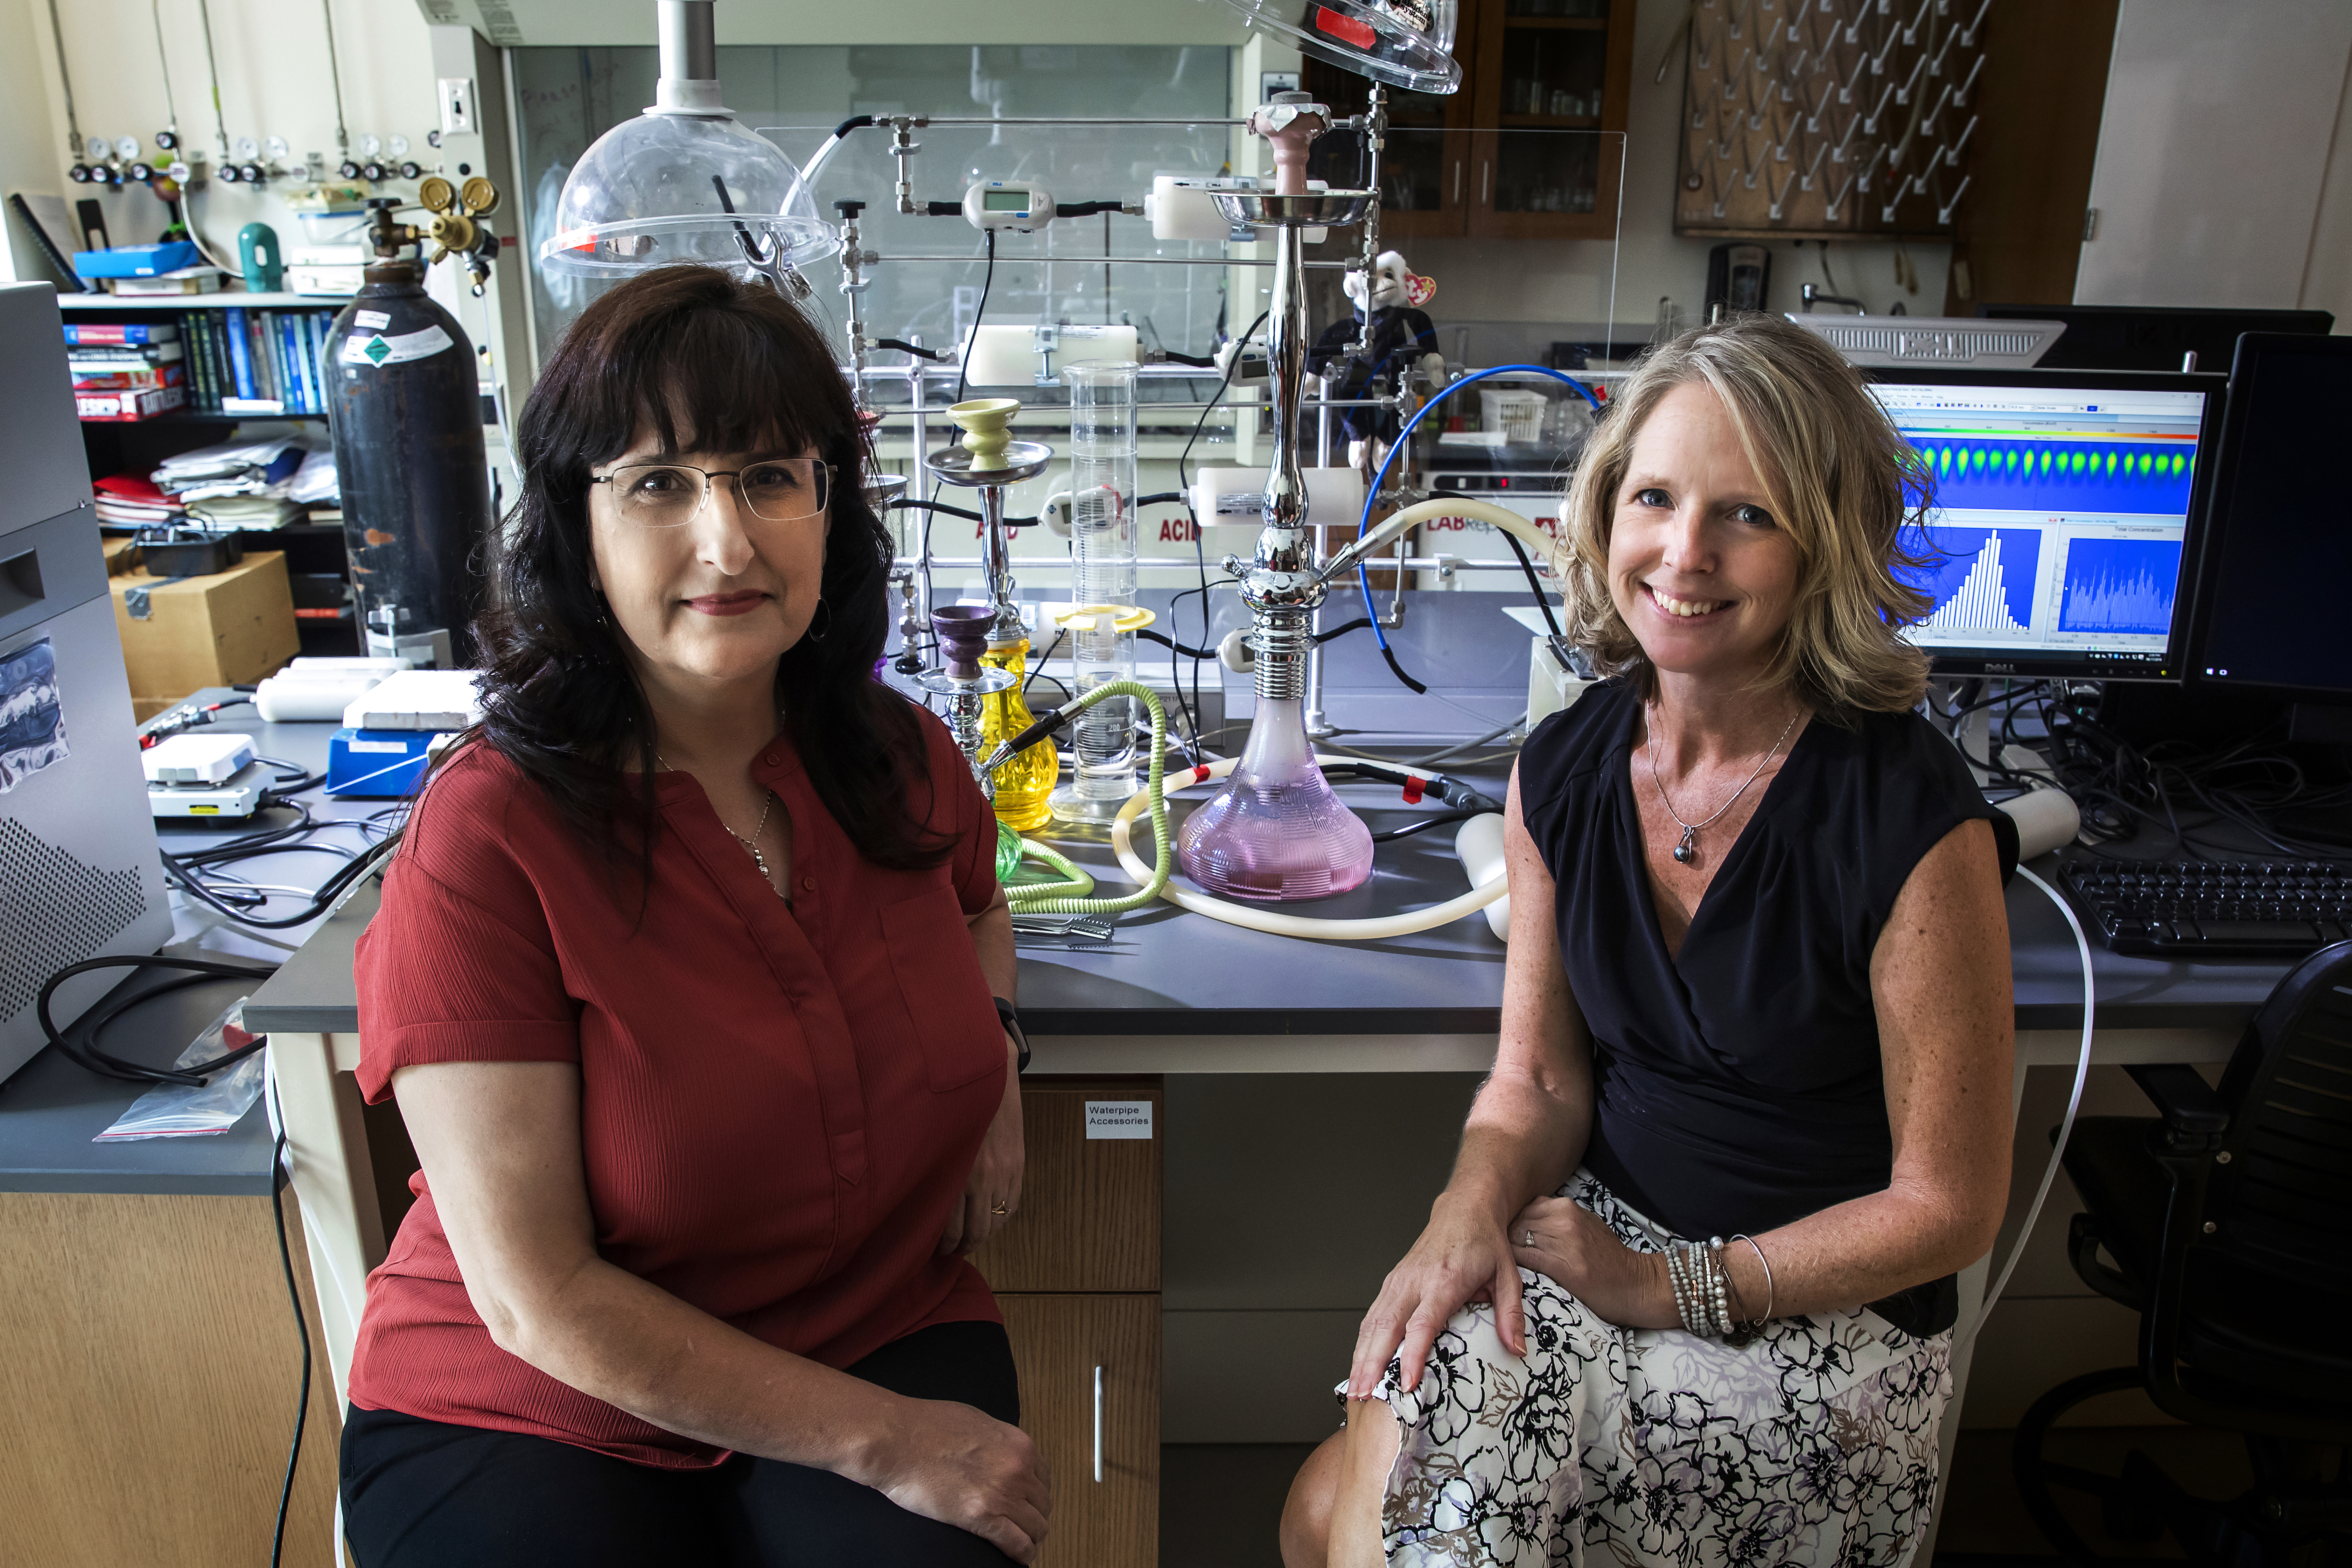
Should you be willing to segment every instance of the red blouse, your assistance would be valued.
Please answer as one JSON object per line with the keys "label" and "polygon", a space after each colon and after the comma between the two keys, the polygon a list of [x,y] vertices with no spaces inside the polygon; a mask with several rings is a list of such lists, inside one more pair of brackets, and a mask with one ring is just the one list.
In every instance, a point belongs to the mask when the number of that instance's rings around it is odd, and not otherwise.
{"label": "red blouse", "polygon": [[[937,1242],[1003,1093],[1007,1049],[965,921],[995,896],[993,816],[942,724],[923,714],[929,778],[910,792],[932,830],[956,839],[951,859],[929,872],[887,871],[863,860],[817,798],[793,749],[781,736],[752,767],[791,815],[793,905],[780,900],[688,773],[656,775],[662,825],[641,922],[635,859],[607,863],[507,760],[479,745],[450,763],[432,783],[356,956],[363,1093],[380,1103],[400,1067],[444,1061],[572,1061],[581,1068],[583,1169],[600,1256],[766,1342],[837,1368],[932,1323],[999,1318],[989,1288],[969,1262],[936,1256]],[[494,1345],[464,1288],[422,1171],[414,1204],[369,1288],[348,1385],[353,1404],[477,1427],[536,1434],[662,1468],[714,1466],[723,1451],[660,1429],[547,1375]]]}

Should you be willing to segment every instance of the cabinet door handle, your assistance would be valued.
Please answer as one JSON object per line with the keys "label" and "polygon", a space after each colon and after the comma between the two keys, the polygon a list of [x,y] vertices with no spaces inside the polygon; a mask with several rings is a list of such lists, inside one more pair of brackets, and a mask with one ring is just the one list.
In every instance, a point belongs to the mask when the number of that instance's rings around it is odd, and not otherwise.
{"label": "cabinet door handle", "polygon": [[1491,162],[1482,159],[1482,169],[1479,204],[1483,206],[1488,202],[1491,170]]}
{"label": "cabinet door handle", "polygon": [[1093,1397],[1094,1403],[1093,1449],[1093,1480],[1099,1484],[1104,1480],[1105,1400],[1103,1368],[1097,1363],[1094,1369]]}
{"label": "cabinet door handle", "polygon": [[1456,159],[1454,169],[1454,185],[1453,205],[1458,207],[1462,202],[1462,162]]}

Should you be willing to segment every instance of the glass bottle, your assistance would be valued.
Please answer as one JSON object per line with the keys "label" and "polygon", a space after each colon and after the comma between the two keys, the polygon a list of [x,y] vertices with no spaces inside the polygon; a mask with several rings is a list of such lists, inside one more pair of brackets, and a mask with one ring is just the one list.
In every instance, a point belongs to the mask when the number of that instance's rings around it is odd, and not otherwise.
{"label": "glass bottle", "polygon": [[1306,735],[1301,700],[1259,699],[1243,756],[1220,794],[1188,816],[1178,835],[1178,865],[1196,884],[1223,897],[1269,901],[1319,898],[1352,889],[1369,878],[1374,852],[1369,829],[1335,795],[1314,759]]}
{"label": "glass bottle", "polygon": [[[1024,833],[1045,826],[1053,819],[1048,801],[1059,772],[1059,751],[1049,738],[999,767],[991,775],[995,793],[993,806],[999,824]],[[1009,669],[1017,679],[1013,686],[982,698],[981,758],[1035,721],[1022,692],[1030,645],[1025,637],[1008,642],[991,642],[981,661],[983,667]]]}

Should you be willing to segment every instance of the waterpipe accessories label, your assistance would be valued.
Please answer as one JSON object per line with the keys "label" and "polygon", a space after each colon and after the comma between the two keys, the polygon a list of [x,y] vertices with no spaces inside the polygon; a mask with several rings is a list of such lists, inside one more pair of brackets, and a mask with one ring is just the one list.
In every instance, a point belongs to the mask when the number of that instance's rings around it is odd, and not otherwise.
{"label": "waterpipe accessories label", "polygon": [[1086,1136],[1089,1140],[1150,1140],[1153,1135],[1153,1103],[1149,1100],[1088,1100],[1085,1102]]}
{"label": "waterpipe accessories label", "polygon": [[379,366],[426,358],[451,347],[454,342],[444,329],[436,323],[417,331],[387,337],[379,332],[368,333],[354,332],[346,338],[339,359],[345,364],[365,363]]}

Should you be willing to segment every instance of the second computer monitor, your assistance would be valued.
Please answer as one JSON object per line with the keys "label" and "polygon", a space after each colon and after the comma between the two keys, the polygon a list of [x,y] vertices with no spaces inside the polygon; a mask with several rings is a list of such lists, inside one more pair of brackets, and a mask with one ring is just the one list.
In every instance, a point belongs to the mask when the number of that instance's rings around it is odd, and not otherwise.
{"label": "second computer monitor", "polygon": [[1906,633],[1943,673],[2179,680],[2186,655],[2189,595],[2181,591],[2198,556],[2203,463],[2217,426],[2224,377],[2213,375],[1888,370],[1874,374],[1873,390],[1904,436],[1935,472],[1934,496],[1923,527],[1906,525],[1904,544],[1926,563],[1905,574],[1934,601],[1929,615]]}

